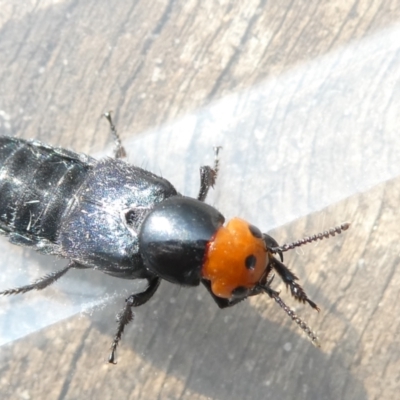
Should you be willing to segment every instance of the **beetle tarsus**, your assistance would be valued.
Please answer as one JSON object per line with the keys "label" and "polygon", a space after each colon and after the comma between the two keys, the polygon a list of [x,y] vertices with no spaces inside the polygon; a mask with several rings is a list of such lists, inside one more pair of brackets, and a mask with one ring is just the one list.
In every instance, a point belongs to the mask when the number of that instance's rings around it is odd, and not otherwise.
{"label": "beetle tarsus", "polygon": [[64,275],[67,271],[75,266],[75,262],[70,262],[66,267],[58,271],[55,271],[40,278],[31,284],[26,285],[16,288],[5,290],[0,292],[0,295],[13,295],[20,294],[28,292],[32,290],[41,290],[47,287],[55,282]]}
{"label": "beetle tarsus", "polygon": [[148,281],[149,285],[146,290],[140,293],[134,294],[130,296],[126,299],[126,303],[123,309],[117,316],[117,330],[112,343],[111,348],[111,352],[108,361],[109,363],[116,364],[115,357],[117,347],[122,337],[125,328],[134,318],[134,314],[132,311],[132,307],[137,307],[147,302],[154,294],[158,288],[161,282],[160,278],[155,278]]}
{"label": "beetle tarsus", "polygon": [[222,147],[217,145],[214,149],[215,157],[213,169],[209,166],[202,166],[200,169],[200,189],[197,198],[200,201],[204,201],[206,198],[210,188],[214,187],[218,175],[219,167],[219,152]]}
{"label": "beetle tarsus", "polygon": [[214,154],[214,164],[213,169],[215,172],[215,181],[217,177],[219,172],[219,161],[220,163],[219,157],[219,153],[222,148],[222,146],[215,146],[214,148],[213,146]]}
{"label": "beetle tarsus", "polygon": [[104,117],[108,120],[110,127],[111,135],[113,136],[114,140],[114,156],[116,159],[125,158],[127,154],[124,147],[123,146],[120,138],[111,116],[112,111],[108,111],[103,114]]}
{"label": "beetle tarsus", "polygon": [[209,189],[214,186],[216,179],[216,175],[215,170],[214,170],[209,166],[202,166],[200,169],[200,189],[197,198],[199,201],[203,201],[206,199]]}

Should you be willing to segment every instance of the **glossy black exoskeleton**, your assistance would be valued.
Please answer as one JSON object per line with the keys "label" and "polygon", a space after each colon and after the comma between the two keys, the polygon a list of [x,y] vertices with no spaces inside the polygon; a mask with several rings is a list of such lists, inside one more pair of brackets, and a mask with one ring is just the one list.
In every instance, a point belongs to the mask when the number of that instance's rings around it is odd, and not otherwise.
{"label": "glossy black exoskeleton", "polygon": [[266,293],[277,302],[316,344],[317,338],[307,325],[283,302],[278,293],[271,288],[274,270],[289,288],[294,298],[318,310],[317,305],[311,301],[296,280],[298,279],[283,263],[282,251],[338,233],[348,228],[348,223],[289,245],[279,246],[275,240],[252,225],[236,217],[224,225],[225,219],[216,209],[204,203],[210,187],[214,185],[218,170],[218,148],[216,148],[214,167],[205,166],[200,169],[200,189],[197,199],[181,196],[170,182],[148,171],[128,164],[120,160],[125,153],[108,112],[107,115],[116,144],[115,157],[98,161],[90,157],[37,142],[0,136],[0,234],[6,235],[11,243],[30,247],[42,253],[60,256],[70,260],[64,269],[43,277],[32,284],[0,292],[4,295],[24,293],[34,289],[40,290],[50,285],[72,268],[93,268],[118,278],[147,280],[149,286],[142,292],[130,295],[117,319],[118,325],[109,360],[114,363],[116,349],[125,327],[133,318],[132,308],[144,304],[153,296],[162,279],[184,286],[196,286],[203,283],[219,307],[229,307],[250,296]]}

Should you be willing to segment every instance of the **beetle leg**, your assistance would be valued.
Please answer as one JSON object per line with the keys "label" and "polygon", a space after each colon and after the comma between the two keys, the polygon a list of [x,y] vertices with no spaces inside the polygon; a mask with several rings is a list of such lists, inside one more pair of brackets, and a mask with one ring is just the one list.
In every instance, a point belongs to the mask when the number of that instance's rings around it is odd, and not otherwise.
{"label": "beetle leg", "polygon": [[12,295],[24,293],[28,292],[32,290],[41,290],[52,284],[60,278],[70,269],[75,267],[80,268],[75,262],[71,261],[66,267],[58,271],[55,271],[40,278],[31,284],[12,289],[10,289],[0,292],[0,295]]}
{"label": "beetle leg", "polygon": [[111,116],[111,111],[110,111],[103,114],[106,119],[108,120],[110,127],[111,135],[113,136],[114,140],[114,157],[117,159],[121,158],[125,158],[127,154],[123,146],[120,138]]}
{"label": "beetle leg", "polygon": [[304,303],[307,302],[313,308],[318,311],[320,311],[319,307],[315,303],[309,299],[307,295],[301,286],[295,281],[298,280],[297,276],[292,272],[281,262],[275,258],[272,258],[270,262],[275,271],[276,271],[286,285],[289,286],[292,296],[297,300]]}
{"label": "beetle leg", "polygon": [[200,201],[204,201],[208,193],[209,189],[215,185],[219,169],[219,151],[223,147],[219,146],[214,147],[214,152],[215,156],[213,169],[209,166],[202,166],[200,169],[200,188],[199,193],[197,199]]}
{"label": "beetle leg", "polygon": [[161,279],[157,277],[152,279],[148,279],[148,286],[146,290],[142,292],[134,294],[130,296],[126,299],[126,303],[124,308],[117,316],[117,330],[115,335],[111,347],[111,352],[108,361],[113,364],[116,364],[115,359],[115,355],[117,347],[124,331],[126,325],[130,323],[133,319],[134,315],[132,311],[132,307],[137,307],[147,302],[154,294],[160,285]]}

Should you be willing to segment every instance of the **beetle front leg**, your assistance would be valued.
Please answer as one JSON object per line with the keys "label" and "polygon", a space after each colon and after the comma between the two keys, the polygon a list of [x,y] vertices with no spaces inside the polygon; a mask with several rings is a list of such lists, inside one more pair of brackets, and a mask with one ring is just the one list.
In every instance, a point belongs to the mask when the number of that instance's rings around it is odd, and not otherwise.
{"label": "beetle front leg", "polygon": [[112,343],[111,348],[111,352],[108,361],[109,363],[116,364],[115,359],[115,355],[117,347],[124,331],[126,325],[130,323],[133,319],[134,315],[132,311],[132,307],[137,307],[147,302],[154,294],[160,285],[161,279],[157,277],[148,280],[149,285],[145,291],[129,296],[126,300],[125,306],[121,312],[117,315],[117,324],[118,322],[117,330]]}
{"label": "beetle front leg", "polygon": [[215,185],[218,174],[219,168],[219,152],[222,147],[218,146],[214,148],[214,152],[215,156],[213,169],[209,166],[202,166],[200,169],[200,188],[199,193],[197,199],[200,201],[204,201],[208,193],[209,189]]}
{"label": "beetle front leg", "polygon": [[320,311],[319,307],[312,301],[308,297],[304,290],[296,281],[298,279],[296,275],[292,272],[281,262],[273,257],[270,263],[275,271],[276,271],[286,285],[289,286],[292,296],[297,300],[304,303],[306,302],[313,308],[318,311]]}

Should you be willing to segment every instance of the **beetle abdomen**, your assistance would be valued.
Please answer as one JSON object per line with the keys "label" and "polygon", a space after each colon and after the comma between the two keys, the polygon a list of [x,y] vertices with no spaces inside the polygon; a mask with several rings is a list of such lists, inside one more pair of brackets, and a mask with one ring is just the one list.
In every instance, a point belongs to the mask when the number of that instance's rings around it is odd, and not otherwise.
{"label": "beetle abdomen", "polygon": [[36,141],[29,141],[7,137],[0,137],[0,233],[7,235],[13,243],[24,245],[44,247],[41,250],[46,251],[46,244],[51,247],[51,243],[55,243],[62,215],[65,211],[72,196],[82,183],[91,167],[93,160],[86,156],[82,156],[73,152],[44,145]]}

